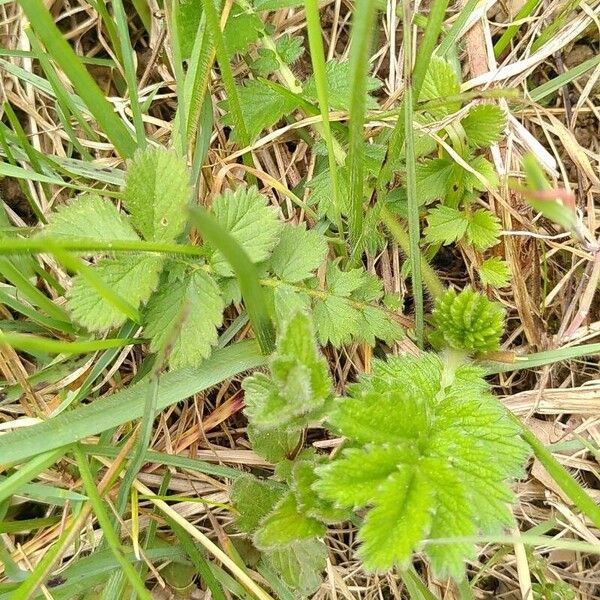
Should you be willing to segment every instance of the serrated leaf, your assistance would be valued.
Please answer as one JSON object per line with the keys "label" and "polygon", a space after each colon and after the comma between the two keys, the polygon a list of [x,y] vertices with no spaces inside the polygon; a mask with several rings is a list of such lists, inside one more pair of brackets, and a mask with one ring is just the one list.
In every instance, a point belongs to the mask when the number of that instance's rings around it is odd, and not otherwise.
{"label": "serrated leaf", "polygon": [[[430,61],[429,65],[421,90],[419,97],[419,101],[440,100],[460,94],[460,85],[458,76],[452,64],[445,60],[439,57],[433,56]],[[428,109],[428,112],[437,116],[443,116],[459,110],[461,106],[460,101],[454,101],[432,109]]]}
{"label": "serrated leaf", "polygon": [[505,261],[498,257],[492,257],[486,260],[479,266],[479,276],[483,284],[498,288],[504,287],[509,283],[511,274],[508,264]]}
{"label": "serrated leaf", "polygon": [[344,166],[338,169],[338,190],[341,201],[341,206],[337,208],[334,202],[333,191],[331,183],[331,178],[329,169],[325,169],[313,177],[305,186],[310,190],[309,202],[317,207],[317,213],[320,218],[325,217],[334,223],[339,209],[342,214],[346,214],[348,209],[347,200],[349,193],[349,170]]}
{"label": "serrated leaf", "polygon": [[319,459],[315,456],[309,459],[296,461],[293,470],[292,487],[299,509],[307,515],[325,523],[338,523],[345,520],[349,517],[349,511],[336,507],[326,499],[319,497],[312,487],[317,480],[315,469]]}
{"label": "serrated leaf", "polygon": [[187,218],[187,206],[191,198],[190,175],[186,161],[173,150],[149,147],[143,151],[139,151],[129,163],[125,179],[125,186],[123,194],[123,203],[131,215],[132,223],[147,241],[172,241],[182,232]]}
{"label": "serrated leaf", "polygon": [[[291,96],[280,93],[275,89],[257,80],[249,80],[242,86],[237,88],[240,105],[247,132],[252,141],[264,130],[274,125],[285,116],[293,112],[298,106],[298,101],[294,100]],[[229,113],[223,117],[223,123],[233,128],[233,136],[237,140],[237,133],[234,126],[234,122]],[[228,112],[228,103],[223,102],[221,106]]]}
{"label": "serrated leaf", "polygon": [[304,52],[303,42],[303,38],[298,36],[294,37],[288,35],[284,35],[277,40],[276,45],[277,52],[284,63],[291,65],[297,61],[301,57]]}
{"label": "serrated leaf", "polygon": [[38,235],[42,237],[50,236],[57,239],[74,240],[107,241],[114,240],[140,240],[127,217],[119,213],[118,209],[110,202],[94,194],[87,194],[81,196],[71,203],[61,205],[49,218],[49,222]]}
{"label": "serrated leaf", "polygon": [[503,110],[498,105],[483,104],[471,108],[466,116],[461,120],[461,124],[465,132],[469,145],[476,147],[487,147],[500,140],[502,136],[503,131],[506,126],[506,118]]}
{"label": "serrated leaf", "polygon": [[[499,182],[498,176],[492,164],[484,156],[476,156],[468,161],[471,167],[485,178],[490,186],[494,188],[498,186]],[[474,190],[485,191],[486,187],[475,175],[463,169],[461,169],[463,173],[462,183],[466,190],[470,192]]]}
{"label": "serrated leaf", "polygon": [[[258,263],[268,259],[279,238],[281,226],[276,210],[268,204],[267,199],[254,187],[247,188],[239,187],[235,191],[227,190],[214,199],[211,210],[217,220],[242,246],[252,262]],[[229,264],[219,251],[215,251],[211,259],[211,264],[217,273],[224,276],[232,276],[233,272]]]}
{"label": "serrated leaf", "polygon": [[309,312],[311,308],[310,298],[306,294],[301,292],[295,287],[284,284],[280,284],[275,289],[273,298],[276,318],[277,322],[282,323],[288,322],[293,315],[299,312]]}
{"label": "serrated leaf", "polygon": [[285,486],[272,481],[259,479],[251,475],[244,475],[235,479],[231,492],[231,500],[238,514],[235,523],[237,530],[246,533],[252,533],[259,527],[259,523],[269,515],[281,500],[285,491]]}
{"label": "serrated leaf", "polygon": [[456,209],[443,205],[439,205],[429,211],[427,217],[428,225],[424,232],[426,241],[430,243],[441,243],[445,245],[458,241],[465,235],[469,222],[464,213]]}
{"label": "serrated leaf", "polygon": [[484,250],[493,246],[498,243],[501,230],[499,219],[492,213],[485,209],[480,209],[468,215],[468,223],[466,233],[468,241],[479,250]]}
{"label": "serrated leaf", "polygon": [[284,582],[299,594],[309,596],[316,592],[322,582],[321,573],[326,569],[327,553],[324,543],[314,539],[298,541],[284,548],[279,548],[265,553],[266,560],[282,578]]}
{"label": "serrated leaf", "polygon": [[286,325],[278,340],[277,348],[271,360],[271,378],[259,373],[246,379],[243,384],[246,403],[246,413],[253,424],[257,427],[265,429],[273,429],[277,428],[289,431],[297,431],[307,426],[312,420],[320,418],[331,392],[331,384],[326,360],[319,354],[315,341],[310,320],[306,314],[297,313]]}
{"label": "serrated leaf", "polygon": [[274,509],[261,523],[253,538],[255,546],[261,550],[270,550],[280,547],[288,546],[299,540],[314,538],[324,534],[326,528],[322,523],[313,518],[308,517],[299,510],[294,494],[289,491],[277,505]]}
{"label": "serrated leaf", "polygon": [[443,158],[430,159],[422,163],[417,164],[416,169],[417,201],[421,205],[436,199],[443,199],[446,197],[453,173],[454,164],[450,160]]}
{"label": "serrated leaf", "polygon": [[247,434],[253,450],[271,463],[277,463],[291,456],[294,451],[298,448],[301,438],[301,433],[297,431],[288,432],[288,431],[276,429],[270,430],[264,430],[249,424],[247,428]]}
{"label": "serrated leaf", "polygon": [[307,230],[304,223],[297,227],[285,226],[282,230],[278,245],[274,249],[271,258],[271,265],[275,274],[282,280],[291,283],[295,283],[309,278],[322,262],[327,254],[327,244],[324,236],[313,230]]}
{"label": "serrated leaf", "polygon": [[196,271],[178,281],[166,282],[150,300],[146,308],[144,318],[146,335],[152,338],[150,348],[152,352],[162,352],[168,345],[170,349],[168,358],[170,367],[175,368],[187,366],[196,366],[210,354],[212,348],[218,341],[217,329],[222,324],[224,304],[219,287],[211,276],[201,271]]}
{"label": "serrated leaf", "polygon": [[[372,373],[363,377],[349,388],[351,397],[339,400],[329,419],[338,433],[346,437],[351,447],[340,454],[331,463],[316,468],[319,480],[313,487],[320,495],[339,504],[357,508],[370,507],[359,535],[362,545],[359,551],[367,568],[381,570],[408,564],[413,552],[425,538],[471,535],[475,532],[493,533],[513,522],[507,505],[513,497],[504,480],[520,474],[529,450],[499,402],[490,395],[480,370],[468,365],[449,370],[437,355],[423,354],[418,357],[394,357],[387,361],[374,361]],[[436,574],[461,579],[464,575],[464,559],[473,555],[471,544],[455,544],[449,549],[443,545],[427,544],[423,549],[430,557]]]}
{"label": "serrated leaf", "polygon": [[359,538],[362,543],[359,553],[363,560],[364,566],[369,570],[387,570],[391,564],[406,567],[418,542],[422,540],[431,527],[434,498],[433,490],[429,483],[419,471],[410,467],[392,474],[379,488],[375,507],[370,510],[359,533]]}
{"label": "serrated leaf", "polygon": [[[124,255],[116,259],[102,259],[94,268],[95,273],[118,295],[126,300],[135,308],[146,301],[157,287],[163,263],[163,258],[159,256]],[[127,316],[105,299],[79,275],[73,279],[73,286],[67,293],[68,307],[75,321],[90,331],[104,331],[122,324],[126,321]]]}
{"label": "serrated leaf", "polygon": [[330,343],[336,347],[340,347],[351,342],[353,336],[358,330],[360,321],[358,312],[347,299],[336,296],[330,296],[324,299],[320,299],[315,302],[313,315],[318,333],[320,343],[323,345]]}
{"label": "serrated leaf", "polygon": [[[350,61],[345,61],[341,62],[335,59],[327,62],[325,67],[328,92],[328,97],[330,108],[336,110],[349,110],[351,99],[353,94]],[[367,109],[373,109],[377,108],[377,102],[369,93],[379,88],[382,84],[375,78],[368,75],[366,84],[367,92],[366,105]],[[316,85],[313,75],[306,82],[303,89],[303,95],[307,98],[315,102],[318,100]]]}

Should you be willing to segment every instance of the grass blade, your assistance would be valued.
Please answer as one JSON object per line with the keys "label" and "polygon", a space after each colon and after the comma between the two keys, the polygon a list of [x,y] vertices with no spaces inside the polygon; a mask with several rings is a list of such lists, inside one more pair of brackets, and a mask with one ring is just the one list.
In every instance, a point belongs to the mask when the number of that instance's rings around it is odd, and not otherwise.
{"label": "grass blade", "polygon": [[364,130],[367,90],[367,78],[369,70],[369,56],[376,15],[376,0],[363,0],[356,4],[353,14],[350,56],[351,70],[351,86],[353,91],[349,109],[349,153],[348,157],[350,173],[349,198],[350,214],[350,239],[353,244],[357,244],[362,236],[364,214],[363,213],[365,147]]}
{"label": "grass blade", "polygon": [[[117,393],[71,410],[41,423],[0,436],[0,456],[3,464],[19,463],[42,452],[53,450],[141,417],[143,413],[149,381],[144,380]],[[266,360],[261,354],[255,342],[247,341],[216,351],[203,363],[201,368],[188,368],[172,371],[162,377],[159,388],[157,410],[161,410],[190,396],[245,371],[264,365]]]}
{"label": "grass blade", "polygon": [[191,219],[201,232],[205,240],[218,249],[230,264],[237,276],[247,312],[260,347],[265,355],[271,354],[275,347],[275,333],[260,284],[256,267],[250,260],[241,246],[209,213],[200,208],[196,208],[191,211]]}
{"label": "grass blade", "polygon": [[55,24],[42,0],[20,0],[19,4],[25,13],[37,36],[45,46],[48,52],[60,66],[73,85],[77,93],[93,115],[119,154],[125,158],[131,157],[136,149],[136,144],[130,132],[123,122],[117,115],[105,96]]}
{"label": "grass blade", "polygon": [[4,333],[0,331],[0,344],[7,344],[12,347],[33,354],[83,354],[111,348],[122,348],[129,345],[140,344],[144,340],[135,338],[123,339],[115,338],[99,340],[88,340],[68,342],[46,338],[28,334],[8,333]]}

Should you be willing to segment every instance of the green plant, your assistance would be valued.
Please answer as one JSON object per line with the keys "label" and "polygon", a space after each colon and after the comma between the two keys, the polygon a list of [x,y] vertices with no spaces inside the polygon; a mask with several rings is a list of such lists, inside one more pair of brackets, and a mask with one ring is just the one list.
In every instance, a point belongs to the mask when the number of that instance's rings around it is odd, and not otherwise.
{"label": "green plant", "polygon": [[[466,559],[476,556],[473,543],[436,544],[436,538],[469,537],[478,532],[495,533],[515,524],[508,506],[513,497],[504,482],[521,474],[529,449],[519,436],[520,430],[491,393],[480,368],[467,362],[458,351],[495,350],[502,331],[502,310],[470,289],[458,294],[446,291],[434,313],[441,337],[451,343],[453,352],[388,358],[374,362],[372,372],[351,386],[347,397],[333,399],[327,365],[316,348],[307,314],[296,313],[282,329],[277,348],[270,362],[270,375],[260,373],[244,381],[249,437],[256,452],[275,464],[274,477],[264,480],[249,475],[235,482],[232,498],[239,513],[238,530],[251,534],[255,545],[276,569],[284,564],[289,568],[280,573],[285,582],[301,593],[310,593],[319,584],[318,572],[323,570],[325,554],[317,538],[325,533],[325,526],[355,513],[359,523],[360,556],[369,570],[407,569],[413,553],[426,540],[424,548],[437,575],[463,579]],[[324,420],[333,433],[344,436],[344,448],[330,460],[302,447],[303,430]]]}

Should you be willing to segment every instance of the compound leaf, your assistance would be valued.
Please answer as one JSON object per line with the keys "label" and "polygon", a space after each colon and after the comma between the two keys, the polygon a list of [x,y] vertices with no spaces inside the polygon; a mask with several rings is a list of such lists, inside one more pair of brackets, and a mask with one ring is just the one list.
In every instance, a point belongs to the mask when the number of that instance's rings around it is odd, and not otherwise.
{"label": "compound leaf", "polygon": [[498,288],[506,286],[510,280],[510,272],[507,262],[498,257],[492,257],[486,260],[479,266],[479,276],[483,284]]}
{"label": "compound leaf", "polygon": [[466,233],[468,241],[479,250],[484,250],[497,244],[501,230],[499,219],[487,209],[481,209],[467,215],[468,222]]}

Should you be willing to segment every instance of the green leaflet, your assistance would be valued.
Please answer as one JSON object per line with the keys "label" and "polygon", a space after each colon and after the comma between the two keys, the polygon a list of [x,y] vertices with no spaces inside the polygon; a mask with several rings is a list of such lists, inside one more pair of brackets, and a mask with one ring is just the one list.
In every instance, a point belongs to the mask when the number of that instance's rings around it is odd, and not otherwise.
{"label": "green leaflet", "polygon": [[271,377],[259,373],[245,380],[243,386],[245,391],[246,413],[255,428],[270,430],[277,429],[291,432],[300,430],[316,419],[320,418],[331,393],[331,385],[326,361],[318,352],[309,318],[306,314],[298,313],[286,325],[278,341],[277,349],[270,362]]}
{"label": "green leaflet", "polygon": [[[140,255],[132,254],[113,259],[103,259],[98,262],[93,270],[109,287],[121,297],[125,299],[135,308],[146,302],[152,293],[157,287],[163,264],[163,257],[155,255]],[[104,331],[123,324],[128,317],[102,296],[84,280],[82,276],[78,274],[73,280],[73,286],[67,294],[69,309],[74,320],[90,331]]]}
{"label": "green leaflet", "polygon": [[218,337],[217,329],[222,325],[224,304],[218,285],[210,275],[199,270],[190,274],[186,273],[182,279],[166,282],[150,300],[144,313],[145,333],[152,338],[150,349],[154,352],[162,352],[169,345],[169,365],[173,368],[196,365],[209,356],[212,348],[217,343]]}
{"label": "green leaflet", "polygon": [[235,523],[238,530],[246,533],[250,533],[256,530],[261,522],[273,509],[282,498],[286,487],[273,481],[261,480],[251,475],[247,474],[236,479],[233,485],[231,493],[231,500],[238,513]]}
{"label": "green leaflet", "polygon": [[[267,200],[255,187],[245,188],[239,187],[235,191],[227,190],[215,198],[211,208],[212,214],[223,227],[241,244],[249,258],[253,263],[258,263],[268,259],[279,238],[282,225],[279,220],[276,209],[267,204]],[[214,251],[209,261],[217,273],[224,276],[231,276],[233,272],[230,266],[219,251]]]}
{"label": "green leaflet", "polygon": [[466,116],[460,121],[463,128],[469,144],[474,147],[488,147],[502,138],[503,131],[506,126],[506,117],[502,109],[498,105],[485,104],[472,107]]}
{"label": "green leaflet", "polygon": [[[370,507],[359,535],[362,544],[359,551],[366,567],[375,570],[386,570],[396,565],[407,567],[413,552],[424,538],[448,537],[472,534],[477,531],[492,532],[511,524],[512,516],[505,506],[512,498],[504,480],[520,474],[528,450],[502,406],[490,394],[479,370],[466,364],[447,372],[438,356],[425,354],[420,357],[390,357],[387,362],[376,361],[371,375],[365,376],[350,389],[350,397],[339,400],[329,420],[336,432],[347,438],[349,446],[328,464],[315,467],[319,480],[312,487],[324,498],[342,507],[355,508]],[[474,550],[471,544],[452,545],[431,543],[424,547],[436,574],[461,579],[464,574],[464,559],[472,555]]]}
{"label": "green leaflet", "polygon": [[147,241],[172,241],[182,232],[187,218],[186,209],[191,197],[191,188],[189,184],[189,172],[185,159],[180,157],[174,150],[150,147],[145,150],[137,152],[129,163],[125,179],[124,204],[131,215],[132,223]]}
{"label": "green leaflet", "polygon": [[428,225],[424,232],[426,241],[432,243],[441,243],[445,245],[455,242],[463,238],[467,230],[469,223],[464,213],[454,208],[442,205],[438,205],[428,212],[427,219]]}
{"label": "green leaflet", "polygon": [[498,288],[506,286],[510,280],[510,271],[507,262],[498,257],[492,257],[486,260],[479,266],[479,274],[482,284]]}
{"label": "green leaflet", "polygon": [[[460,83],[456,72],[453,66],[447,61],[434,55],[431,59],[421,90],[419,97],[419,101],[424,101],[442,99],[460,94]],[[460,101],[456,102],[449,102],[442,106],[428,110],[437,117],[442,117],[460,109],[461,105]]]}
{"label": "green leaflet", "polygon": [[48,224],[43,229],[39,235],[43,237],[51,237],[55,239],[100,241],[121,240],[138,240],[139,238],[132,226],[129,218],[122,214],[118,210],[109,200],[105,200],[94,194],[85,194],[70,203],[61,205],[56,212],[52,213]]}

